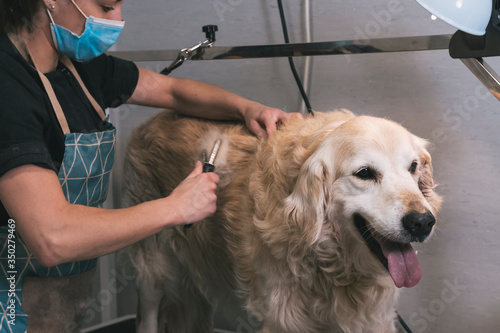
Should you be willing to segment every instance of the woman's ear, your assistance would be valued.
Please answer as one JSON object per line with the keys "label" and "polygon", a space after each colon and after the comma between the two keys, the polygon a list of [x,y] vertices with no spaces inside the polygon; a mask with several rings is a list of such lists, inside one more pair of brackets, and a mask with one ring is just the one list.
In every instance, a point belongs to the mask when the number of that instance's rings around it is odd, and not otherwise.
{"label": "woman's ear", "polygon": [[442,197],[435,192],[436,185],[433,178],[433,169],[431,161],[431,157],[427,151],[426,151],[421,154],[420,158],[419,169],[420,177],[418,183],[420,189],[422,193],[431,206],[434,214],[437,214],[441,206],[442,202]]}
{"label": "woman's ear", "polygon": [[285,212],[288,223],[292,229],[297,227],[298,231],[296,234],[301,236],[300,243],[305,244],[312,245],[319,239],[321,230],[325,219],[327,192],[326,194],[329,175],[333,174],[330,169],[320,155],[316,151],[306,162],[301,168],[296,182],[292,192],[285,200]]}

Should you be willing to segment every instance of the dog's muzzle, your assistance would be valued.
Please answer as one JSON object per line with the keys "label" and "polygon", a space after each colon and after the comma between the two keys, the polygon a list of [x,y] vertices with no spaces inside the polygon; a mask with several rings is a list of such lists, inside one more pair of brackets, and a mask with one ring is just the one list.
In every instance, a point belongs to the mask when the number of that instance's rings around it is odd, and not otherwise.
{"label": "dog's muzzle", "polygon": [[398,288],[403,287],[412,287],[420,281],[421,275],[421,268],[415,253],[410,243],[415,241],[422,242],[429,236],[436,221],[434,217],[431,213],[424,213],[410,212],[402,218],[401,222],[405,230],[408,234],[404,241],[397,242],[390,240],[375,232],[369,225],[368,221],[358,213],[353,215],[354,224],[366,243],[370,250],[377,256],[379,260],[389,272],[395,284]]}

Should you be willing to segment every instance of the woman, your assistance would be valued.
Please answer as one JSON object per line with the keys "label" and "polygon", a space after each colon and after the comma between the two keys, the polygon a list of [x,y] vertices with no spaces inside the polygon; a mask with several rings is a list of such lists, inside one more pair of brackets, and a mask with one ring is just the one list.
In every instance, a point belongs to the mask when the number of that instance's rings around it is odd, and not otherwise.
{"label": "woman", "polygon": [[[5,311],[0,323],[0,332],[33,332],[37,331],[60,332],[74,328],[79,318],[79,303],[84,300],[95,265],[95,258],[120,249],[171,226],[194,223],[215,212],[218,175],[203,172],[199,161],[193,171],[168,197],[125,209],[107,210],[100,208],[106,196],[107,182],[113,159],[115,129],[106,119],[103,109],[129,103],[172,109],[187,115],[216,119],[244,119],[249,129],[259,136],[272,134],[278,122],[288,120],[292,115],[245,99],[216,87],[198,82],[168,77],[137,67],[133,63],[102,55],[117,39],[124,25],[121,14],[122,0],[0,0],[0,215],[1,219],[0,240],[4,249],[0,255],[3,273],[8,278],[0,280],[0,300]],[[68,285],[55,299],[52,294],[38,297],[51,283],[55,286]],[[194,195],[202,200],[193,204]]]}

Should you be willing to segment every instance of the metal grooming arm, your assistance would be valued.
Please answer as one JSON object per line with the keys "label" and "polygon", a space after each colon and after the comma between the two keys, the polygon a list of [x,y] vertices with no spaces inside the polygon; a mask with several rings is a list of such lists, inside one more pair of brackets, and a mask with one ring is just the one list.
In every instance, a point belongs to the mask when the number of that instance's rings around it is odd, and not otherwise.
{"label": "metal grooming arm", "polygon": [[204,41],[188,49],[184,49],[180,52],[173,50],[164,50],[109,52],[109,54],[125,59],[138,62],[145,61],[174,61],[171,65],[161,72],[166,75],[179,66],[186,60],[209,60],[263,58],[301,56],[340,55],[376,53],[439,50],[449,50],[452,58],[459,58],[500,102],[500,77],[485,62],[482,57],[500,55],[500,31],[493,31],[493,28],[489,28],[485,37],[477,37],[482,39],[475,39],[459,30],[453,35],[440,35],[371,39],[364,43],[352,40],[304,43],[259,45],[227,47],[212,47],[214,42]]}
{"label": "metal grooming arm", "polygon": [[[191,60],[210,60],[233,59],[264,58],[279,57],[302,56],[339,55],[369,53],[400,52],[414,51],[441,50],[447,49],[452,35],[433,35],[431,36],[425,36],[371,39],[366,43],[362,43],[352,40],[319,42],[303,43],[277,44],[260,45],[238,46],[233,47],[229,46],[225,46],[213,47],[205,49],[203,53],[191,58]],[[116,56],[127,60],[139,62],[144,61],[163,61],[176,60],[179,51],[173,50],[151,50],[149,51],[129,51],[109,52],[110,55]]]}

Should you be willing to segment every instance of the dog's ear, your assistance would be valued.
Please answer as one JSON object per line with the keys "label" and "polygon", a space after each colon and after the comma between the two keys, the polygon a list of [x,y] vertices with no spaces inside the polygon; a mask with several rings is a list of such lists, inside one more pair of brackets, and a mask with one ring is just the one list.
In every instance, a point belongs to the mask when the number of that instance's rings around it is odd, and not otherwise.
{"label": "dog's ear", "polygon": [[328,196],[327,194],[328,182],[329,177],[333,170],[331,166],[317,150],[302,166],[292,192],[285,200],[285,214],[290,228],[296,228],[298,233],[295,235],[300,235],[300,239],[296,240],[303,244],[312,245],[319,239],[324,220]]}
{"label": "dog's ear", "polygon": [[442,201],[442,197],[438,195],[435,191],[436,185],[433,178],[433,169],[431,161],[431,156],[427,151],[423,151],[420,155],[420,159],[419,168],[420,177],[418,183],[420,189],[422,193],[431,206],[434,214],[438,212],[441,206]]}

